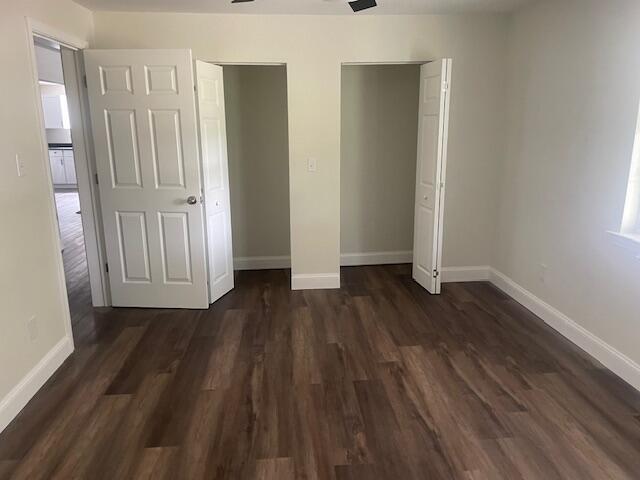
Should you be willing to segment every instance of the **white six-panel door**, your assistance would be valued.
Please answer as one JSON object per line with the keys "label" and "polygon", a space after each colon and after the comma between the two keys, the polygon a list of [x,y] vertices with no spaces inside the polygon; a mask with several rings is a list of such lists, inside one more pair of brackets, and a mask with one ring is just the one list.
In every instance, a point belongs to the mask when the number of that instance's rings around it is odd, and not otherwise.
{"label": "white six-panel door", "polygon": [[210,302],[212,303],[234,287],[231,218],[226,131],[223,74],[222,67],[196,60],[196,70],[199,126],[200,130],[200,144],[202,156],[206,223],[207,227],[206,234],[208,247],[209,287]]}
{"label": "white six-panel door", "polygon": [[86,50],[85,55],[86,71],[107,251],[112,301],[114,306],[178,308],[208,308],[203,208],[202,204],[192,61],[190,50]]}
{"label": "white six-panel door", "polygon": [[420,76],[420,94],[415,204],[413,268],[413,278],[429,292],[435,294],[440,293],[441,280],[440,275],[442,251],[443,229],[444,194],[446,167],[451,65],[451,59],[443,59],[422,66]]}

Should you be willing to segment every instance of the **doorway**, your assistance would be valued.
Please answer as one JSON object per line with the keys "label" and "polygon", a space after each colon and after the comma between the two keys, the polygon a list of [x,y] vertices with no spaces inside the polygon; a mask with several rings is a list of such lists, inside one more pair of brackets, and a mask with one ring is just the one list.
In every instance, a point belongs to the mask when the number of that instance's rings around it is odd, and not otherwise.
{"label": "doorway", "polygon": [[439,293],[443,235],[443,220],[450,90],[451,59],[444,59],[422,64],[351,64],[342,66],[341,93],[341,266],[413,263],[413,279],[432,293]]}
{"label": "doorway", "polygon": [[226,115],[234,257],[234,270],[253,270],[290,268],[289,162],[288,139],[287,78],[286,65],[223,65]]}
{"label": "doorway", "polygon": [[80,87],[81,66],[76,50],[32,29],[34,72],[36,76],[38,98],[40,102],[46,163],[50,174],[52,198],[56,219],[71,323],[74,334],[83,331],[82,324],[88,323],[93,314],[93,306],[105,306],[108,301],[101,264],[100,238],[95,215],[94,205],[97,200],[92,189],[89,156],[90,150],[86,144],[87,136],[84,123],[82,91]]}
{"label": "doorway", "polygon": [[[196,60],[194,73],[191,50],[85,50],[84,56],[106,246],[112,306],[167,308],[206,308],[231,290],[234,285],[234,246],[240,269],[280,268],[289,266],[289,210],[286,69],[282,66],[223,66]],[[228,136],[234,144],[228,149]]]}
{"label": "doorway", "polygon": [[417,147],[419,86],[420,65],[347,65],[342,67],[341,156],[341,264],[346,265],[397,263],[411,263],[414,231],[414,202]]}

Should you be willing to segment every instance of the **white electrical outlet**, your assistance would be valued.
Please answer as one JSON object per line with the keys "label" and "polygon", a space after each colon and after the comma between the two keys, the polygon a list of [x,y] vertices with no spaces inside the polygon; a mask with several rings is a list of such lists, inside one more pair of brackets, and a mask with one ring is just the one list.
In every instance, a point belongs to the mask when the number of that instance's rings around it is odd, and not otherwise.
{"label": "white electrical outlet", "polygon": [[27,322],[27,327],[30,341],[34,341],[38,339],[39,331],[38,324],[36,316],[34,314]]}
{"label": "white electrical outlet", "polygon": [[18,177],[22,177],[26,174],[24,161],[22,159],[19,154],[16,154],[15,156],[17,173]]}
{"label": "white electrical outlet", "polygon": [[309,173],[310,172],[316,172],[317,170],[317,162],[315,158],[309,158],[307,164]]}
{"label": "white electrical outlet", "polygon": [[542,263],[538,265],[538,280],[542,283],[546,283],[547,277],[548,267],[546,264]]}

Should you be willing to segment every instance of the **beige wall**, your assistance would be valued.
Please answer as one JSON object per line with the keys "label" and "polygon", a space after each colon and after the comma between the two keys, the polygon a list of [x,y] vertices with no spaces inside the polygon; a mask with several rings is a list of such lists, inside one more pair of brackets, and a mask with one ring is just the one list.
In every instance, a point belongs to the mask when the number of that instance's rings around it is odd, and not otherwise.
{"label": "beige wall", "polygon": [[289,204],[289,173],[286,70],[285,66],[224,66],[224,81],[230,184],[234,257],[286,256],[290,254]]}
{"label": "beige wall", "polygon": [[[0,303],[2,307],[0,322],[0,400],[65,336],[65,317],[64,286],[60,281],[61,259],[56,236],[57,228],[50,209],[52,201],[47,173],[48,163],[40,144],[41,133],[37,115],[40,101],[34,89],[32,68],[29,60],[29,45],[32,40],[27,34],[25,15],[82,39],[89,40],[92,32],[92,16],[88,11],[67,0],[3,1],[0,19],[0,56],[3,70],[0,94],[0,141],[3,151],[3,160],[0,164],[0,203],[3,207],[0,240]],[[26,321],[35,314],[38,326],[38,339],[30,341]],[[25,166],[26,176],[17,177],[15,154],[20,154]]]}
{"label": "beige wall", "polygon": [[[286,62],[288,82],[292,273],[337,273],[339,268],[340,234],[340,82],[341,62],[419,61],[445,57],[453,57],[453,73],[447,198],[445,226],[444,264],[450,266],[487,264],[491,256],[497,197],[496,165],[503,152],[504,75],[507,17],[499,15],[437,16],[276,16],[181,14],[95,13],[94,18],[96,29],[94,47],[99,48],[191,48],[198,59],[226,62]],[[310,174],[306,167],[307,157],[318,158],[318,171]]]}
{"label": "beige wall", "polygon": [[341,170],[341,253],[411,251],[413,246],[414,200],[416,169],[419,90],[419,65],[386,65],[382,66],[343,66],[342,71]]}
{"label": "beige wall", "polygon": [[[510,30],[507,154],[502,169],[499,232],[495,250],[495,266],[518,283],[636,362],[640,362],[640,262],[612,242],[606,231],[620,229],[640,96],[640,3],[634,0],[607,2],[592,0],[548,0],[515,15]],[[548,266],[546,281],[540,280],[540,263]]]}

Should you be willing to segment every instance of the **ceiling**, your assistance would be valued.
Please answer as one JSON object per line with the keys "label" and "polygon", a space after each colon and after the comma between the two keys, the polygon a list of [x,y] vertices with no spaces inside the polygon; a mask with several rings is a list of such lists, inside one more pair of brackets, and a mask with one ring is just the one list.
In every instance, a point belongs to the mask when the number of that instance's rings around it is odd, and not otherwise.
{"label": "ceiling", "polygon": [[[319,14],[336,15],[345,14],[354,15],[346,0],[256,0],[252,2],[231,4],[231,0],[74,0],[78,3],[94,11],[177,12],[212,13],[265,14]],[[378,7],[357,14],[433,14],[510,12],[534,0],[377,0]]]}

